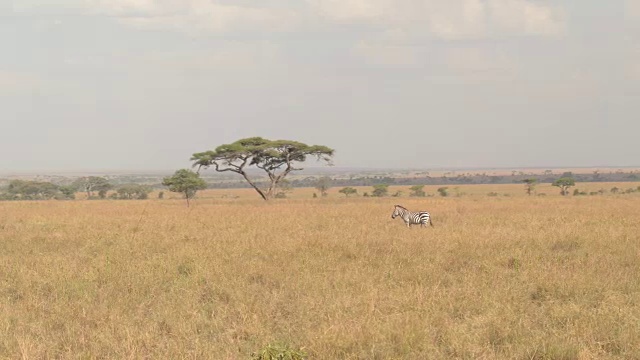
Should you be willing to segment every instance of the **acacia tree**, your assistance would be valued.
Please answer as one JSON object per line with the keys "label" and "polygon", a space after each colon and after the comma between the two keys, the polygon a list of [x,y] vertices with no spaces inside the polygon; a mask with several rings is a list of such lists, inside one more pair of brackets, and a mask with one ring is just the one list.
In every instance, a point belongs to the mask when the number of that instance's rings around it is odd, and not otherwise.
{"label": "acacia tree", "polygon": [[[239,140],[233,143],[220,145],[214,150],[194,154],[190,160],[194,161],[193,166],[198,168],[198,172],[203,168],[213,167],[217,172],[232,172],[242,175],[247,182],[264,200],[268,200],[274,196],[280,182],[284,180],[289,173],[300,170],[295,164],[306,161],[309,156],[316,157],[318,161],[324,161],[330,164],[330,160],[334,153],[333,149],[319,145],[309,145],[299,142],[287,140],[270,140],[259,137],[253,137]],[[268,177],[268,183],[267,187],[262,188],[252,179],[248,176],[247,168],[254,166],[264,171]]]}
{"label": "acacia tree", "polygon": [[191,198],[195,196],[198,190],[206,189],[207,185],[206,182],[196,173],[188,169],[180,169],[175,172],[173,176],[167,177],[164,178],[162,184],[168,187],[171,192],[183,193],[189,207]]}
{"label": "acacia tree", "polygon": [[552,186],[559,187],[561,191],[561,195],[566,196],[568,193],[568,189],[573,186],[575,185],[575,181],[573,178],[567,177],[563,177],[559,179],[558,179],[552,183]]}
{"label": "acacia tree", "polygon": [[128,200],[135,199],[142,200],[147,199],[149,194],[152,190],[152,188],[148,186],[139,184],[126,184],[122,185],[116,190],[119,198],[124,200]]}
{"label": "acacia tree", "polygon": [[348,197],[351,195],[357,194],[357,189],[356,189],[352,187],[345,187],[338,191],[347,197]]}
{"label": "acacia tree", "polygon": [[316,183],[315,187],[320,193],[322,197],[324,197],[328,196],[327,190],[328,191],[331,187],[331,181],[332,181],[330,177],[325,176],[320,178],[319,178]]}
{"label": "acacia tree", "polygon": [[113,187],[106,178],[93,176],[79,178],[75,181],[72,186],[79,190],[87,193],[87,199],[92,198],[94,190],[105,195],[107,191],[113,188]]}
{"label": "acacia tree", "polygon": [[534,189],[537,184],[537,179],[535,178],[528,178],[521,181],[525,184],[525,191],[530,197]]}

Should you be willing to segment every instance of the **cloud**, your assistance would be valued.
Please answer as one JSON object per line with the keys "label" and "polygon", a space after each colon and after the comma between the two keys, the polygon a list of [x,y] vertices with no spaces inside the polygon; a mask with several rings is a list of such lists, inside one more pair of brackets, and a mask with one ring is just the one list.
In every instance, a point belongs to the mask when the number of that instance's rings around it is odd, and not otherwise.
{"label": "cloud", "polygon": [[640,80],[640,47],[636,50],[631,52],[627,58],[627,73],[631,78],[636,80]]}
{"label": "cloud", "polygon": [[161,68],[186,69],[197,71],[205,70],[210,72],[212,70],[222,71],[226,72],[232,70],[262,69],[263,67],[284,62],[280,47],[270,42],[237,42],[230,41],[219,44],[215,49],[207,49],[195,52],[155,52],[142,55],[138,58],[129,60],[141,65]]}
{"label": "cloud", "polygon": [[373,0],[369,1],[359,0],[307,0],[320,16],[338,22],[367,23],[373,26],[382,26],[403,27],[414,33],[423,33],[443,39],[452,40],[476,39],[514,35],[535,35],[542,36],[557,35],[564,30],[564,14],[561,8],[549,5],[544,2],[528,0],[403,0]]}
{"label": "cloud", "polygon": [[[73,9],[85,13],[115,17],[124,24],[143,29],[164,29],[195,33],[203,32],[214,33],[226,33],[236,31],[266,31],[271,32],[307,29],[314,26],[330,26],[334,24],[351,24],[386,30],[393,28],[401,28],[416,34],[450,40],[487,38],[514,35],[528,35],[547,36],[562,33],[565,21],[563,9],[547,0],[345,0],[306,0],[294,3],[265,0],[250,3],[215,0],[60,0],[55,7],[33,0],[20,0],[20,12],[57,9]],[[629,8],[638,9],[634,0],[628,2]]]}
{"label": "cloud", "polygon": [[246,31],[267,29],[271,32],[292,29],[299,19],[294,11],[284,8],[232,5],[206,0],[96,0],[94,11],[116,17],[124,24],[138,28],[145,29],[162,30],[166,29],[192,33],[206,32],[211,33],[224,33],[234,31]]}
{"label": "cloud", "polygon": [[308,0],[310,7],[317,15],[338,22],[356,22],[363,21],[376,22],[382,20],[394,9],[393,2],[381,0]]}
{"label": "cloud", "polygon": [[432,2],[426,11],[425,17],[428,29],[432,34],[438,37],[451,40],[456,39],[478,38],[486,36],[488,29],[486,3],[480,0],[468,0],[458,1],[455,0],[445,3]]}
{"label": "cloud", "polygon": [[[336,21],[346,21],[349,15],[353,23],[361,23],[366,20],[373,29],[366,37],[354,46],[354,53],[364,57],[371,64],[380,65],[411,66],[434,56],[419,52],[429,40],[434,38],[451,42],[506,38],[516,36],[556,36],[564,31],[564,15],[561,9],[528,0],[450,0],[446,1],[426,0],[371,0],[371,8],[364,9],[356,5],[358,0],[349,0],[340,5],[332,0],[314,0],[314,3],[324,2],[327,7],[330,3],[336,6],[335,14],[324,11]],[[496,53],[482,52],[477,48],[454,48],[446,52],[442,60],[447,70],[457,73],[462,73],[514,70],[513,62],[503,55]],[[358,13],[358,8],[364,12]]]}
{"label": "cloud", "polygon": [[32,91],[36,89],[40,86],[40,81],[36,76],[29,74],[18,72],[8,71],[4,71],[0,68],[0,94],[11,94],[27,92]]}
{"label": "cloud", "polygon": [[640,19],[640,1],[636,0],[626,0],[626,5],[625,14],[628,18],[632,20],[635,19]]}
{"label": "cloud", "polygon": [[493,21],[494,31],[501,31],[519,33],[530,35],[557,35],[564,31],[565,21],[563,12],[558,8],[527,0],[491,0],[487,2],[491,17],[487,19]]}
{"label": "cloud", "polygon": [[539,2],[535,2],[528,0],[453,0],[446,2],[434,1],[430,4],[426,18],[430,32],[440,38],[451,40],[459,40],[490,38],[520,35],[551,36],[561,34],[564,29],[564,15],[561,9],[552,7]]}
{"label": "cloud", "polygon": [[417,52],[414,47],[402,45],[391,45],[382,43],[366,41],[360,41],[354,48],[354,54],[355,54],[365,59],[365,61],[371,65],[378,66],[405,67],[410,67],[418,64]]}
{"label": "cloud", "polygon": [[509,73],[516,70],[516,63],[509,57],[505,54],[477,47],[456,47],[448,49],[444,52],[444,63],[448,70],[453,72],[462,74],[479,73]]}
{"label": "cloud", "polygon": [[0,1],[0,15],[8,15],[13,13],[13,5],[12,1]]}

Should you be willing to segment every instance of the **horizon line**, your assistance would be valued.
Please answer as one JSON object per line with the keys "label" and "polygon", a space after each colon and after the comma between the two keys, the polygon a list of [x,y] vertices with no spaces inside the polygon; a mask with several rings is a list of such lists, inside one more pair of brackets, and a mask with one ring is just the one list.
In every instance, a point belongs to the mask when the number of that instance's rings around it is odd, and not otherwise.
{"label": "horizon line", "polygon": [[[432,167],[378,167],[356,166],[314,166],[306,167],[301,171],[318,170],[322,170],[326,171],[337,170],[346,171],[350,170],[357,171],[387,171],[391,170],[396,171],[468,171],[491,170],[511,170],[544,169],[548,170],[561,169],[633,169],[635,168],[640,169],[640,165],[591,165],[587,166],[490,166],[468,167],[461,166],[457,167],[436,166]],[[140,169],[73,169],[69,170],[4,170],[0,171],[0,176],[39,175],[69,175],[92,174],[132,174],[139,175],[165,173],[169,174],[173,173],[176,169],[148,169],[144,170]],[[251,168],[247,170],[255,170]]]}

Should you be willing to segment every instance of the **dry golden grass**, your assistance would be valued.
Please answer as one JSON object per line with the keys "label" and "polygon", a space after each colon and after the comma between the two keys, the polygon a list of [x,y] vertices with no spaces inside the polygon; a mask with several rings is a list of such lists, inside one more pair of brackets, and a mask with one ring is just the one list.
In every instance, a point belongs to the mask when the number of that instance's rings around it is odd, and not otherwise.
{"label": "dry golden grass", "polygon": [[[640,196],[540,197],[481,197],[497,187],[483,186],[460,198],[342,199],[333,194],[329,199],[310,199],[311,189],[303,198],[262,203],[255,195],[237,200],[219,199],[220,191],[210,191],[189,210],[181,200],[0,202],[0,357],[32,359],[53,358],[185,358],[244,359],[264,345],[278,341],[305,348],[312,359],[640,359]],[[390,219],[393,203],[432,212],[435,229],[405,228],[401,221]]]}

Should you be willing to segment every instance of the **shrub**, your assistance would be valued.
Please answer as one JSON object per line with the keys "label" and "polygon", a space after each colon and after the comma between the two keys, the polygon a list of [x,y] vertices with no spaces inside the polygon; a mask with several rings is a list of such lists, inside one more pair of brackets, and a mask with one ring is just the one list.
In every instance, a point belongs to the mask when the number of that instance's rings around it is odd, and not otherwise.
{"label": "shrub", "polygon": [[425,185],[415,185],[410,188],[410,196],[413,197],[425,197],[426,195],[425,191],[423,190],[424,186]]}
{"label": "shrub", "polygon": [[[356,195],[357,193],[357,189],[350,187],[346,187],[339,190],[339,193],[341,193],[348,197],[351,195]],[[368,197],[368,194],[367,195]]]}
{"label": "shrub", "polygon": [[390,185],[384,184],[373,185],[374,190],[372,192],[371,196],[376,197],[382,197],[387,196],[388,192],[388,186]]}

